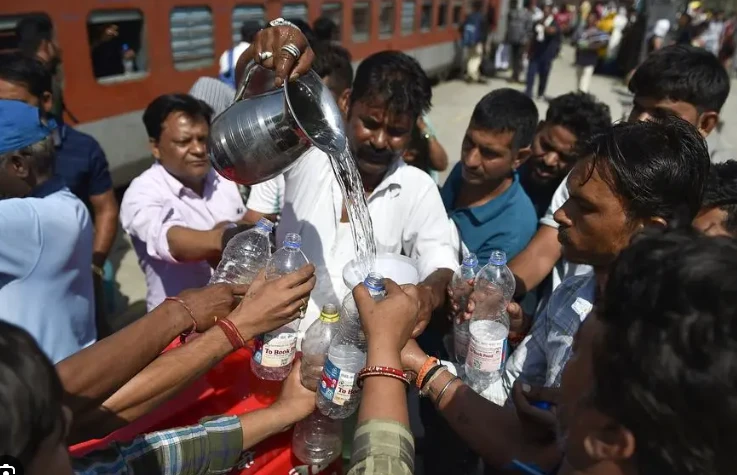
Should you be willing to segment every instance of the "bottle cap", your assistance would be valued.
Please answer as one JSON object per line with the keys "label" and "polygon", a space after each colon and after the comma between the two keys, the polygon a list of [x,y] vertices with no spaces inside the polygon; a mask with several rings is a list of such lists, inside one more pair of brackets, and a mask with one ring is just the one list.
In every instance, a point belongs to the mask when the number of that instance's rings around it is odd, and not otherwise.
{"label": "bottle cap", "polygon": [[333,323],[339,320],[339,314],[337,306],[331,303],[328,303],[323,306],[320,316],[320,320],[329,323]]}
{"label": "bottle cap", "polygon": [[260,229],[270,233],[273,229],[274,223],[269,220],[266,218],[262,218],[256,223],[256,227]]}
{"label": "bottle cap", "polygon": [[284,247],[292,249],[299,249],[301,246],[301,235],[294,233],[288,233],[285,237],[283,243]]}
{"label": "bottle cap", "polygon": [[505,265],[507,262],[506,253],[501,250],[492,250],[489,260],[489,263],[499,266]]}
{"label": "bottle cap", "polygon": [[462,265],[468,267],[477,267],[478,265],[478,261],[477,256],[473,253],[471,253],[466,256],[465,256],[463,260]]}
{"label": "bottle cap", "polygon": [[378,292],[384,292],[385,288],[383,281],[383,276],[374,272],[370,272],[364,281],[364,285],[371,291]]}

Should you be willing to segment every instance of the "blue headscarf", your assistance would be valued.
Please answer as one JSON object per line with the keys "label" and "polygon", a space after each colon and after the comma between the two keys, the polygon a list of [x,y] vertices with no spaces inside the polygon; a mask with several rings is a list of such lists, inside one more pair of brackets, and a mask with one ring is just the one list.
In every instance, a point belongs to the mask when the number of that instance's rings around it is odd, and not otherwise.
{"label": "blue headscarf", "polygon": [[0,153],[3,153],[20,150],[41,141],[50,135],[56,127],[56,122],[50,118],[45,124],[41,119],[41,113],[39,109],[20,101],[12,100],[0,100]]}

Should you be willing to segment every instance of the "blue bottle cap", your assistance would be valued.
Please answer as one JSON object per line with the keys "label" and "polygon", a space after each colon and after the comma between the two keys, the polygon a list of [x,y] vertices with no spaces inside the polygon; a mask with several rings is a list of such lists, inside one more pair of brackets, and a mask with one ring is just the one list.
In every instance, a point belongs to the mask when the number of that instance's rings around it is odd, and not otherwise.
{"label": "blue bottle cap", "polygon": [[549,402],[545,401],[536,401],[531,403],[531,405],[540,409],[545,410],[550,410],[552,406],[553,405]]}
{"label": "blue bottle cap", "polygon": [[473,253],[471,253],[464,257],[462,264],[464,266],[473,268],[478,266],[478,261],[477,256]]}
{"label": "blue bottle cap", "polygon": [[383,276],[375,272],[371,272],[364,280],[364,284],[370,291],[379,292],[384,292],[385,288],[383,281]]}

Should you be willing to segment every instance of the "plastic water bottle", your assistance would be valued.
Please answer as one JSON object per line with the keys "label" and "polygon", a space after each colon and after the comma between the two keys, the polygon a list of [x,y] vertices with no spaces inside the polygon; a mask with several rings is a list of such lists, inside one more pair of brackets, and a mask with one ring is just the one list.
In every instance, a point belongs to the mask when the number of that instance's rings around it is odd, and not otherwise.
{"label": "plastic water bottle", "polygon": [[295,426],[292,442],[292,450],[295,456],[305,464],[314,465],[326,465],[337,459],[342,453],[342,421],[325,416],[319,411],[315,411],[312,415]]}
{"label": "plastic water bottle", "polygon": [[300,377],[303,386],[313,391],[317,391],[317,387],[320,380],[324,365],[331,342],[337,332],[339,317],[337,306],[333,304],[327,304],[323,306],[319,319],[312,323],[305,333],[302,345],[302,360]]}
{"label": "plastic water bottle", "polygon": [[123,44],[122,49],[122,60],[124,68],[124,74],[130,74],[134,72],[135,68],[135,64],[134,60],[125,54],[131,49],[127,44]]}
{"label": "plastic water bottle", "polygon": [[[473,283],[468,281],[473,281],[479,269],[478,264],[478,260],[475,254],[472,253],[465,257],[461,265],[456,271],[451,281],[451,288],[453,292],[454,299],[458,305],[461,312],[465,310],[469,297],[473,290]],[[453,332],[453,343],[456,360],[460,363],[464,363],[466,358],[470,337],[468,320],[461,320],[460,323],[454,321]]]}
{"label": "plastic water bottle", "polygon": [[480,270],[475,279],[474,288],[476,295],[476,307],[469,324],[470,341],[465,363],[466,377],[472,389],[481,393],[486,387],[500,378],[508,352],[507,340],[509,332],[510,323],[506,308],[511,301],[515,288],[515,277],[506,265],[506,256],[504,252],[496,250],[492,252],[488,265]]}
{"label": "plastic water bottle", "polygon": [[[284,380],[290,372],[296,352],[298,322],[292,322],[256,338],[254,355],[251,361],[251,368],[254,374],[261,379],[276,381]],[[293,272],[308,264],[308,260],[301,249],[301,237],[297,234],[287,234],[283,242],[283,247],[276,251],[266,266],[266,280],[272,280]]]}
{"label": "plastic water bottle", "polygon": [[[365,367],[367,350],[365,336],[362,330],[357,308],[351,292],[344,299],[337,335],[333,339],[328,351],[328,356],[324,366],[317,396],[317,406],[322,414],[334,419],[345,419],[352,415],[360,404],[360,390],[357,384],[357,373]],[[370,273],[363,282],[374,300],[382,300],[385,296],[385,290],[382,276],[375,273]]]}
{"label": "plastic water bottle", "polygon": [[251,284],[258,273],[267,263],[271,255],[271,250],[269,237],[274,224],[266,218],[261,218],[254,228],[239,233],[230,240],[223,252],[222,258],[216,270],[210,279],[210,283],[225,282],[235,284]]}

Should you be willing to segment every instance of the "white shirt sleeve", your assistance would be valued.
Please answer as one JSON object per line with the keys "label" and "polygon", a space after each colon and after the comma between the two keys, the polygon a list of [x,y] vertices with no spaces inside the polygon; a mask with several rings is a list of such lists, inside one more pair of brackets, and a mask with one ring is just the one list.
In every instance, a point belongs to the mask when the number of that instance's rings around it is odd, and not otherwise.
{"label": "white shirt sleeve", "polygon": [[539,220],[540,224],[552,227],[558,229],[558,223],[555,222],[553,218],[554,213],[568,200],[569,196],[568,186],[567,186],[569,175],[564,179],[556,190],[553,196],[550,204],[544,216]]}
{"label": "white shirt sleeve", "polygon": [[134,181],[126,192],[121,203],[120,218],[123,229],[132,237],[136,238],[145,243],[147,252],[153,258],[173,263],[179,262],[170,254],[167,232],[174,226],[189,227],[186,222],[172,202],[157,195],[155,187],[146,186],[145,182],[139,182],[138,184]]}
{"label": "white shirt sleeve", "polygon": [[410,257],[418,259],[420,278],[424,279],[437,269],[444,268],[455,270],[458,266],[458,249],[453,247],[451,223],[448,217],[437,187],[429,176],[421,172],[427,182],[426,186],[419,187],[412,207],[409,212],[402,236],[404,250]]}
{"label": "white shirt sleeve", "polygon": [[267,181],[253,186],[247,202],[247,208],[258,213],[269,214],[280,214],[284,199],[285,181],[284,175],[279,175]]}

